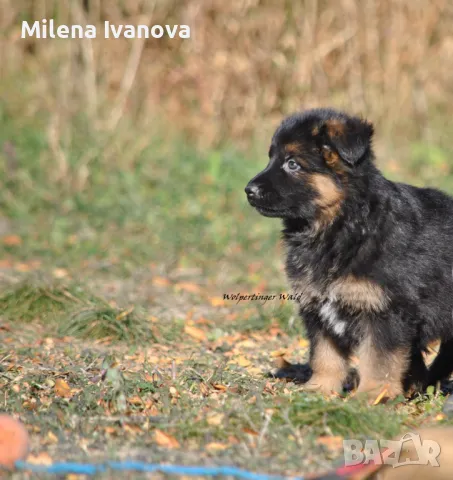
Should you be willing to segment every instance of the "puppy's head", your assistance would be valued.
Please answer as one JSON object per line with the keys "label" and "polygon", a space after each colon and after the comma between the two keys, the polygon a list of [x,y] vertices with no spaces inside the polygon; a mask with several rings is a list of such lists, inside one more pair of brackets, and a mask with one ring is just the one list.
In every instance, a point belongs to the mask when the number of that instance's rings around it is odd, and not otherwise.
{"label": "puppy's head", "polygon": [[284,120],[274,134],[269,152],[269,162],[266,168],[251,180],[245,189],[249,203],[262,215],[287,219],[301,219],[312,222],[330,223],[339,213],[348,189],[362,166],[371,160],[371,143],[373,128],[371,124],[363,120],[329,109],[315,109],[291,116]]}

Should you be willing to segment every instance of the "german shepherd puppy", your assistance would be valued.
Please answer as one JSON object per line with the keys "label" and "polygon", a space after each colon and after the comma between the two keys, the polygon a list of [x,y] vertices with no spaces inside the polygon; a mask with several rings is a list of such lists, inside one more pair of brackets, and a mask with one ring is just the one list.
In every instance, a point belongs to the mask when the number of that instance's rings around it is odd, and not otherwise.
{"label": "german shepherd puppy", "polygon": [[[449,376],[453,368],[453,199],[438,190],[412,186],[387,180],[376,167],[372,146],[373,126],[367,121],[330,109],[315,109],[293,115],[283,121],[274,134],[270,148],[268,166],[250,181],[245,189],[249,203],[263,216],[282,218],[284,227],[283,236],[287,248],[286,269],[310,342],[310,365],[313,372],[305,387],[325,393],[340,392],[348,372],[351,355],[358,357],[360,382],[357,391],[374,395],[386,388],[388,397],[423,388]],[[422,355],[429,342],[441,340],[441,350],[428,371]]]}

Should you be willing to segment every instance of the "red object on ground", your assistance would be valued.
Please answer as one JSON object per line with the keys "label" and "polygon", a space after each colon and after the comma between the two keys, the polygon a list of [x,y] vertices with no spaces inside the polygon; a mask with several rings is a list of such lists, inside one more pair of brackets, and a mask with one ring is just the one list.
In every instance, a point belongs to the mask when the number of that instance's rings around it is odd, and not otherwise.
{"label": "red object on ground", "polygon": [[23,460],[27,455],[29,447],[29,437],[26,429],[21,423],[10,416],[5,414],[0,414],[0,466],[9,469],[14,469],[15,462],[19,460]]}

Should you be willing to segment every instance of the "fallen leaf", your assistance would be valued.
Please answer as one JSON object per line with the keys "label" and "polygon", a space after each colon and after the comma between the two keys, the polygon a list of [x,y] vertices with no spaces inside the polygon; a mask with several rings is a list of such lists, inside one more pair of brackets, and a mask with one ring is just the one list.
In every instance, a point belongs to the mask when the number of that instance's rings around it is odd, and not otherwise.
{"label": "fallen leaf", "polygon": [[51,431],[49,431],[46,436],[45,441],[46,444],[54,444],[58,443],[58,439],[56,435]]}
{"label": "fallen leaf", "polygon": [[175,448],[179,448],[179,442],[172,436],[158,429],[157,428],[154,432],[155,440],[156,442],[159,446],[171,449]]}
{"label": "fallen leaf", "polygon": [[384,387],[383,389],[376,398],[372,404],[373,405],[377,405],[388,395],[388,391],[387,387]]}
{"label": "fallen leaf", "polygon": [[220,451],[224,450],[228,448],[228,445],[217,442],[212,442],[207,444],[206,444],[205,448],[209,451]]}
{"label": "fallen leaf", "polygon": [[317,438],[316,443],[323,446],[332,451],[336,451],[342,449],[343,447],[343,437],[341,436],[322,436]]}
{"label": "fallen leaf", "polygon": [[53,271],[53,276],[56,278],[64,278],[68,276],[68,272],[66,269],[62,268],[55,268]]}
{"label": "fallen leaf", "polygon": [[27,410],[31,411],[35,411],[36,410],[38,406],[36,400],[37,399],[31,399],[35,401],[27,401],[23,402],[22,407]]}
{"label": "fallen leaf", "polygon": [[272,383],[268,382],[266,382],[265,387],[264,385],[263,391],[268,393],[275,394],[274,385]]}
{"label": "fallen leaf", "polygon": [[262,372],[263,371],[262,368],[258,367],[253,367],[248,369],[249,374],[254,375],[260,375]]}
{"label": "fallen leaf", "polygon": [[210,388],[204,383],[203,382],[199,385],[200,392],[204,397],[208,397],[211,392]]}
{"label": "fallen leaf", "polygon": [[167,278],[163,277],[154,277],[152,281],[153,285],[165,287],[170,285],[170,281]]}
{"label": "fallen leaf", "polygon": [[169,392],[172,397],[180,397],[180,396],[177,390],[174,386],[170,386],[169,388]]}
{"label": "fallen leaf", "polygon": [[71,398],[72,394],[71,389],[68,384],[64,379],[58,379],[55,381],[55,385],[54,390],[55,388],[55,394],[60,397],[67,398]]}
{"label": "fallen leaf", "polygon": [[287,353],[287,349],[285,348],[280,348],[280,349],[272,351],[271,353],[271,357],[274,358],[282,357]]}
{"label": "fallen leaf", "polygon": [[26,459],[27,463],[30,463],[36,465],[44,465],[49,466],[47,465],[52,465],[53,462],[51,457],[50,456],[47,452],[43,452],[36,455],[31,455],[30,453]]}
{"label": "fallen leaf", "polygon": [[17,263],[16,265],[15,263],[14,269],[19,272],[28,272],[33,270],[34,268],[32,264],[24,263]]}
{"label": "fallen leaf", "polygon": [[236,348],[241,348],[239,349],[246,348],[256,348],[256,342],[250,339],[247,339],[236,343]]}
{"label": "fallen leaf", "polygon": [[3,269],[8,269],[12,267],[13,266],[13,262],[11,260],[5,259],[1,259],[0,262],[0,268]]}
{"label": "fallen leaf", "polygon": [[280,326],[273,324],[275,325],[271,325],[268,330],[269,334],[273,337],[283,334],[283,332]]}
{"label": "fallen leaf", "polygon": [[195,321],[196,324],[201,325],[213,326],[214,324],[214,322],[205,318],[206,317],[201,317]]}
{"label": "fallen leaf", "polygon": [[143,401],[142,400],[139,396],[135,395],[136,396],[129,397],[127,400],[128,403],[134,405],[143,405]]}
{"label": "fallen leaf", "polygon": [[227,386],[220,384],[213,384],[214,389],[218,390],[219,391],[225,391],[229,388]]}
{"label": "fallen leaf", "polygon": [[242,356],[237,357],[233,362],[240,366],[245,367],[250,366],[252,362],[245,357],[241,355]]}
{"label": "fallen leaf", "polygon": [[200,286],[196,284],[188,282],[180,282],[182,283],[178,283],[174,286],[179,290],[183,290],[192,293],[198,293],[200,290]]}
{"label": "fallen leaf", "polygon": [[17,235],[13,235],[15,234],[11,235],[8,235],[3,237],[2,239],[2,243],[6,246],[17,246],[22,244],[22,238]]}
{"label": "fallen leaf", "polygon": [[144,433],[140,426],[135,424],[124,424],[123,429],[127,432],[134,435],[136,434],[140,434]]}
{"label": "fallen leaf", "polygon": [[187,325],[184,328],[185,333],[197,340],[202,342],[207,341],[207,337],[205,332],[199,328]]}
{"label": "fallen leaf", "polygon": [[223,413],[216,413],[209,415],[207,418],[207,423],[212,426],[218,426],[222,424],[225,416],[224,415]]}
{"label": "fallen leaf", "polygon": [[222,297],[218,297],[214,296],[216,297],[210,297],[209,301],[213,307],[217,307],[224,306],[226,302],[224,300]]}
{"label": "fallen leaf", "polygon": [[125,318],[129,315],[134,311],[135,307],[134,308],[133,306],[128,309],[123,311],[117,315],[116,319],[120,321],[121,320]]}

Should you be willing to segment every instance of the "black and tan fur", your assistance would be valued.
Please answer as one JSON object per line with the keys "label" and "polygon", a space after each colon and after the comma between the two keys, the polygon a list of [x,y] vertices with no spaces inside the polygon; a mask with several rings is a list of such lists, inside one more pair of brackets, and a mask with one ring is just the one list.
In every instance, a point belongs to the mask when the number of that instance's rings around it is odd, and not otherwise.
{"label": "black and tan fur", "polygon": [[[372,147],[373,126],[367,121],[329,109],[315,109],[291,116],[279,126],[272,140],[267,167],[249,182],[246,191],[250,203],[262,215],[284,219],[283,237],[287,247],[286,270],[294,292],[298,294],[300,314],[304,321],[311,345],[310,362],[313,374],[306,387],[327,393],[340,391],[347,375],[352,355],[358,357],[360,378],[358,391],[374,392],[386,387],[390,398],[414,388],[419,389],[448,376],[453,369],[453,199],[440,191],[391,182],[382,175],[375,165]],[[440,353],[429,370],[425,366],[422,354],[430,341],[442,340]]]}

